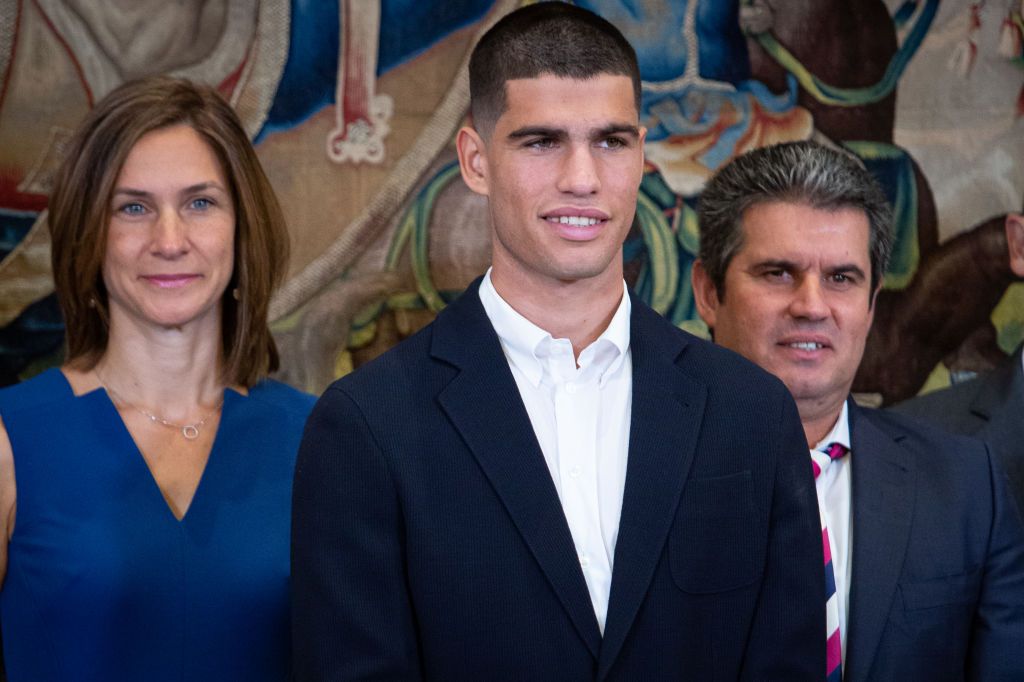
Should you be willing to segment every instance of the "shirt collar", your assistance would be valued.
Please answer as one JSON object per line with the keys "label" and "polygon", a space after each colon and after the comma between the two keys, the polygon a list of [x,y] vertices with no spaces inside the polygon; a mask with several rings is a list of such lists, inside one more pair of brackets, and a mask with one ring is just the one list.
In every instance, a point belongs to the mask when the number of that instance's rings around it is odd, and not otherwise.
{"label": "shirt collar", "polygon": [[820,441],[815,445],[814,450],[823,451],[830,443],[838,443],[844,446],[848,451],[852,451],[850,443],[849,418],[848,411],[848,403],[844,400],[839,417],[829,433]]}
{"label": "shirt collar", "polygon": [[603,387],[607,381],[621,365],[629,351],[630,333],[631,299],[623,281],[623,293],[616,311],[605,330],[595,341],[581,352],[579,360],[581,368],[594,365],[600,373],[599,385]]}
{"label": "shirt collar", "polygon": [[[550,354],[545,350],[538,351],[556,341],[549,333],[531,322],[519,313],[498,294],[491,280],[489,267],[479,287],[479,296],[485,311],[500,341],[507,358],[535,388],[543,379],[544,369],[541,357]],[[600,385],[620,367],[629,348],[631,301],[623,281],[623,294],[617,309],[607,327],[597,339],[580,353],[579,359],[581,368],[591,365],[602,367]]]}

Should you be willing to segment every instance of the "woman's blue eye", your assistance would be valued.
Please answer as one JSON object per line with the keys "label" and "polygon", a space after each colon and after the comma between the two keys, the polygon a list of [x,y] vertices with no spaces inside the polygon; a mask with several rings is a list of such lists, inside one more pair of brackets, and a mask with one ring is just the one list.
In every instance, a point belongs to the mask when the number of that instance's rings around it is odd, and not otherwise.
{"label": "woman's blue eye", "polygon": [[207,198],[197,198],[191,201],[191,208],[199,210],[204,210],[212,206],[213,202]]}
{"label": "woman's blue eye", "polygon": [[127,215],[134,216],[145,214],[145,207],[138,203],[134,202],[126,204],[119,209],[121,212]]}

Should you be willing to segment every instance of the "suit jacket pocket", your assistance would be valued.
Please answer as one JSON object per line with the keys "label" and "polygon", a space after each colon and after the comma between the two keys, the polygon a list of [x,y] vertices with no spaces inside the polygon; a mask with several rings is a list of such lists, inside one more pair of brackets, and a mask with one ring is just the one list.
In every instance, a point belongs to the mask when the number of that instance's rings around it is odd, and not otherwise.
{"label": "suit jacket pocket", "polygon": [[758,578],[763,559],[763,539],[758,529],[761,525],[754,511],[750,470],[720,477],[689,480],[686,484],[669,538],[669,561],[674,582],[683,591],[695,594],[715,593],[736,589],[750,584]]}
{"label": "suit jacket pocket", "polygon": [[977,601],[980,587],[981,569],[977,567],[962,574],[945,576],[922,580],[906,581],[900,583],[899,588],[903,601],[904,609],[908,611],[960,604],[970,604]]}

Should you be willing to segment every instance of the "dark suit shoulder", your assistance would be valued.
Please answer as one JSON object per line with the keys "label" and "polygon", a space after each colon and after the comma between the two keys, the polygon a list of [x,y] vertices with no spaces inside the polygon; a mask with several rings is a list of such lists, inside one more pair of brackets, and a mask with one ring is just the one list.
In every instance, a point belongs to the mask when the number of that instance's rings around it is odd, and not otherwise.
{"label": "dark suit shoulder", "polygon": [[912,399],[892,407],[896,411],[924,418],[950,431],[972,434],[982,429],[988,429],[988,423],[1007,408],[1007,404],[1019,403],[1024,392],[1024,374],[1022,370],[1022,355],[1024,348],[1024,343],[1002,363],[991,371],[972,380],[921,396]]}
{"label": "dark suit shoulder", "polygon": [[[1024,580],[1024,535],[1002,471],[985,443],[970,436],[952,435],[918,419],[889,411],[871,410],[850,405],[853,520],[854,535],[848,667],[852,679],[960,679],[965,680],[1018,679],[1021,644],[1020,610],[1006,605],[1020,604]],[[929,656],[907,658],[906,651],[927,651]],[[941,644],[935,644],[934,632],[942,632]]]}
{"label": "dark suit shoulder", "polygon": [[[926,528],[943,529],[955,538],[968,537],[972,539],[971,553],[983,552],[995,518],[1006,507],[1008,496],[1005,473],[987,445],[973,436],[951,434],[914,418],[882,410],[858,409],[851,416],[851,456],[874,460],[872,465],[854,465],[854,500],[858,484],[874,487],[889,483],[896,474],[896,468],[906,470],[913,485],[903,491],[913,502],[914,531],[911,546],[916,547],[929,533]],[[923,576],[932,574],[934,566],[957,558],[955,553],[940,559],[923,547],[911,555],[918,558],[931,556],[927,563],[906,567],[911,573]],[[949,551],[964,549],[951,540]],[[865,477],[858,482],[858,471]],[[948,568],[951,575],[954,569],[951,563]]]}
{"label": "dark suit shoulder", "polygon": [[787,392],[784,384],[776,377],[746,358],[730,350],[703,339],[693,338],[691,351],[692,357],[688,359],[687,372],[708,382],[717,384],[725,390],[733,392],[767,390],[774,392]]}
{"label": "dark suit shoulder", "polygon": [[892,406],[889,411],[928,421],[934,424],[941,424],[944,429],[962,433],[973,433],[982,423],[971,411],[971,407],[988,378],[988,375],[919,396]]}
{"label": "dark suit shoulder", "polygon": [[644,304],[634,299],[633,305],[640,308],[639,314],[634,316],[634,322],[641,322],[641,333],[661,335],[682,347],[682,351],[676,359],[676,363],[684,373],[717,391],[728,393],[742,399],[743,395],[755,395],[767,391],[771,395],[786,394],[787,390],[782,382],[759,366],[733,351],[684,331]]}
{"label": "dark suit shoulder", "polygon": [[[902,462],[913,471],[920,502],[932,510],[942,506],[946,511],[972,517],[984,527],[989,521],[991,506],[982,500],[991,500],[996,486],[995,477],[1006,477],[986,443],[972,436],[949,433],[926,421],[889,411],[858,408],[854,420],[866,420],[888,442],[872,442],[872,448],[890,447],[890,452],[902,452]],[[867,430],[857,428],[855,422],[851,422],[852,453],[857,454]],[[879,454],[863,451],[860,456],[871,457]]]}
{"label": "dark suit shoulder", "polygon": [[339,390],[355,398],[362,396],[379,396],[385,394],[406,395],[420,387],[434,384],[438,374],[451,378],[452,368],[431,358],[430,349],[435,321],[372,360],[334,382],[328,387],[328,391]]}
{"label": "dark suit shoulder", "polygon": [[988,457],[988,450],[983,441],[973,436],[951,433],[936,426],[934,422],[916,416],[890,410],[882,410],[866,408],[858,408],[858,417],[869,421],[903,447],[925,452],[930,460],[950,460],[957,462],[965,458]]}

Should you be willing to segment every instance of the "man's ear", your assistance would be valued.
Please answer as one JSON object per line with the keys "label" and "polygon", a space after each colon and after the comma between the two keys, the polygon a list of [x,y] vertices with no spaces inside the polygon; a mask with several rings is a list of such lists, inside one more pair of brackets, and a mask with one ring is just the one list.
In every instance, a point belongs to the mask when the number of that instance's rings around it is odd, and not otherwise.
{"label": "man's ear", "polygon": [[641,158],[639,180],[638,178],[637,185],[639,186],[643,179],[646,164],[645,161],[645,144],[646,136],[648,131],[646,127],[640,125],[639,129],[638,144]]}
{"label": "man's ear", "polygon": [[877,307],[878,296],[883,289],[884,281],[883,277],[883,281],[880,281],[872,293],[869,302],[868,315],[869,313],[869,328],[873,326],[874,321],[874,317]]}
{"label": "man's ear", "polygon": [[1005,225],[1008,246],[1010,266],[1013,272],[1020,277],[1024,277],[1024,215],[1011,213],[1007,215]]}
{"label": "man's ear", "polygon": [[710,329],[714,329],[719,301],[719,296],[716,288],[705,268],[702,261],[698,259],[694,262],[691,272],[691,280],[695,301],[699,315]]}
{"label": "man's ear", "polygon": [[456,144],[461,174],[466,185],[474,192],[485,196],[489,194],[486,157],[486,148],[482,136],[473,128],[464,125],[457,133]]}

